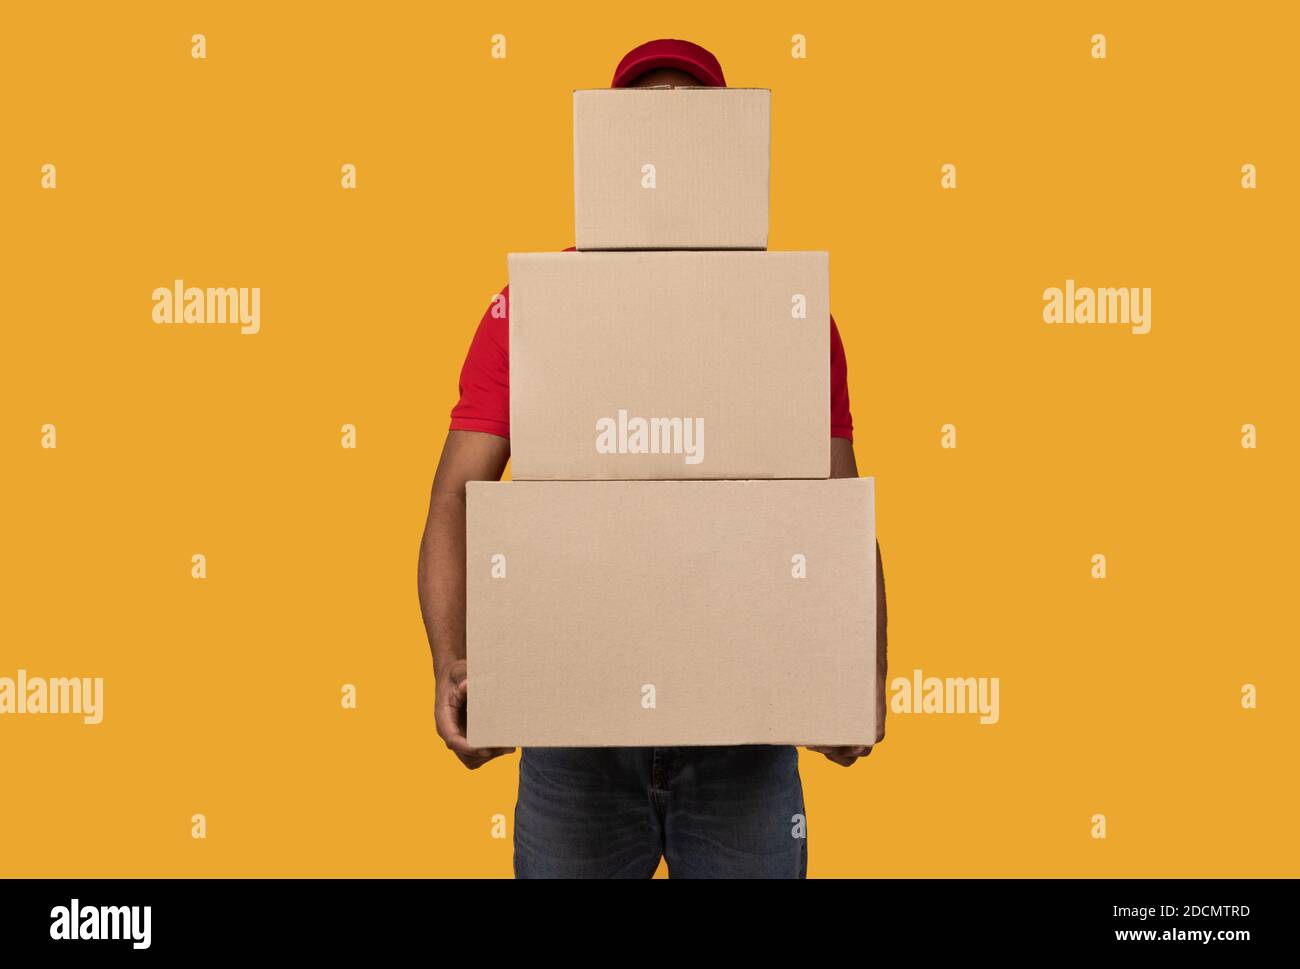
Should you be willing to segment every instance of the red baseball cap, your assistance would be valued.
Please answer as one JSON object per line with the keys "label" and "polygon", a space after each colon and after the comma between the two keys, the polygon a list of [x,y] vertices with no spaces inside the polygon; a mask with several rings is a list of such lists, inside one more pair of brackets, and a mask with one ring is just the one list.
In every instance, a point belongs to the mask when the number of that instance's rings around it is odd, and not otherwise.
{"label": "red baseball cap", "polygon": [[721,66],[715,56],[703,47],[688,41],[672,39],[657,39],[642,44],[626,54],[618,64],[611,84],[613,88],[627,87],[638,77],[651,70],[662,68],[673,68],[689,74],[705,86],[727,87]]}

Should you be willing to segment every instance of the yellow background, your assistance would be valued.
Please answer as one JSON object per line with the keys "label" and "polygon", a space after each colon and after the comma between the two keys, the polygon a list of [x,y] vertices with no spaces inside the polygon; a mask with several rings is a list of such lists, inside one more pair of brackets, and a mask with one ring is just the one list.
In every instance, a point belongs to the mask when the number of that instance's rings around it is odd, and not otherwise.
{"label": "yellow background", "polygon": [[[571,88],[605,85],[623,51],[653,36],[687,36],[716,51],[732,84],[774,89],[771,248],[830,250],[834,309],[847,347],[859,469],[876,477],[891,622],[891,675],[1000,676],[1001,723],[981,727],[973,717],[890,715],[887,741],[850,771],[804,752],[812,875],[1297,875],[1295,570],[1296,18],[1292,4],[860,5],[674,3],[565,5],[212,4],[6,4],[0,31],[2,261],[0,675],[104,675],[106,720],[32,716],[0,718],[0,873],[23,875],[508,875],[512,844],[490,837],[492,815],[513,815],[515,756],[470,774],[443,748],[432,727],[433,680],[415,594],[416,553],[430,484],[468,342],[514,251],[561,249],[572,242]],[[199,286],[261,286],[263,331],[153,325],[150,292],[178,278]],[[1153,330],[1044,325],[1041,292],[1070,278],[1082,285],[1152,287]],[[958,190],[939,190],[941,164],[958,166]],[[1090,555],[1107,554],[1110,578],[1091,579]],[[1239,706],[1244,682],[1259,686],[1259,710]],[[43,423],[58,425],[58,450],[39,448]],[[359,709],[339,708],[344,682],[358,685]],[[193,553],[208,555],[208,580],[189,577]],[[1239,446],[1244,422],[1259,426],[1258,450]],[[1107,34],[1108,59],[1089,57],[1092,33]],[[1245,162],[1259,166],[1258,190],[1239,187]],[[939,427],[957,425],[958,449],[940,449]],[[190,838],[192,813],[207,814],[208,839]],[[339,188],[345,162],[358,165],[358,189]],[[39,188],[44,163],[57,164],[57,190]],[[808,59],[790,58],[793,33],[807,35]],[[345,422],[358,426],[358,449],[339,447]],[[1107,815],[1108,839],[1089,837],[1095,812]],[[495,32],[507,35],[507,59],[488,56]],[[207,60],[189,56],[196,32],[207,35]]]}

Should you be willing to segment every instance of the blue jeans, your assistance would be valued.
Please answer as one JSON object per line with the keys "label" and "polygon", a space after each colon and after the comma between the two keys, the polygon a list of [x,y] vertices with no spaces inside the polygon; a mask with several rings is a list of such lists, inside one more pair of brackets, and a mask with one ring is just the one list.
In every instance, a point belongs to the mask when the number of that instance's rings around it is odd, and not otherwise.
{"label": "blue jeans", "polygon": [[739,746],[733,747],[633,748],[525,748],[521,753],[519,789],[515,816],[514,867],[517,878],[650,878],[665,857],[671,878],[802,878],[806,876],[807,846],[803,796],[794,746]]}

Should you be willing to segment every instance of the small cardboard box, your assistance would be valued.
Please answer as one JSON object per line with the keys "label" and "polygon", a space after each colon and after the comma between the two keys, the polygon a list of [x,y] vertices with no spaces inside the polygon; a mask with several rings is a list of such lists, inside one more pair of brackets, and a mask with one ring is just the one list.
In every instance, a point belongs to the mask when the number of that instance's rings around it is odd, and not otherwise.
{"label": "small cardboard box", "polygon": [[830,470],[830,429],[828,256],[823,252],[570,252],[510,255],[510,386],[512,477],[518,480],[827,478]]}
{"label": "small cardboard box", "polygon": [[580,249],[762,249],[767,247],[770,168],[770,90],[697,87],[581,90],[574,92],[574,178],[576,247]]}
{"label": "small cardboard box", "polygon": [[467,487],[467,588],[468,740],[475,746],[635,746],[769,744],[872,745],[876,734],[876,579],[873,484],[872,478],[817,481],[471,482]]}

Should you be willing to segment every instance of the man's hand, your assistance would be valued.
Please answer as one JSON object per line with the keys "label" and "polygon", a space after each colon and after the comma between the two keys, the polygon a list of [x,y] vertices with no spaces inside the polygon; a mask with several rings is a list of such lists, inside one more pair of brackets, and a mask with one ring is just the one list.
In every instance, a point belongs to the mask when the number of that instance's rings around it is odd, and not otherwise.
{"label": "man's hand", "polygon": [[847,767],[851,766],[860,758],[870,755],[873,748],[869,746],[811,746],[807,749],[824,755],[833,762],[841,766]]}
{"label": "man's hand", "polygon": [[467,681],[466,660],[461,659],[453,661],[436,676],[435,722],[438,734],[466,767],[472,770],[482,766],[492,759],[514,751],[514,747],[477,749],[470,746],[466,737],[467,701]]}
{"label": "man's hand", "polygon": [[466,513],[465,484],[472,480],[499,480],[509,458],[509,441],[493,434],[453,430],[449,433],[434,479],[425,531],[422,538],[418,574],[419,596],[436,677],[435,720],[437,731],[446,744],[468,768],[474,769],[510,749],[477,750],[469,746],[466,736],[467,693],[465,631],[466,559]]}
{"label": "man's hand", "polygon": [[[847,767],[851,766],[859,759],[869,756],[873,750],[873,746],[811,746],[807,749],[824,755],[833,762],[841,766]],[[878,743],[883,740],[885,732],[886,699],[882,688],[877,690],[877,722],[878,726],[875,742]]]}

